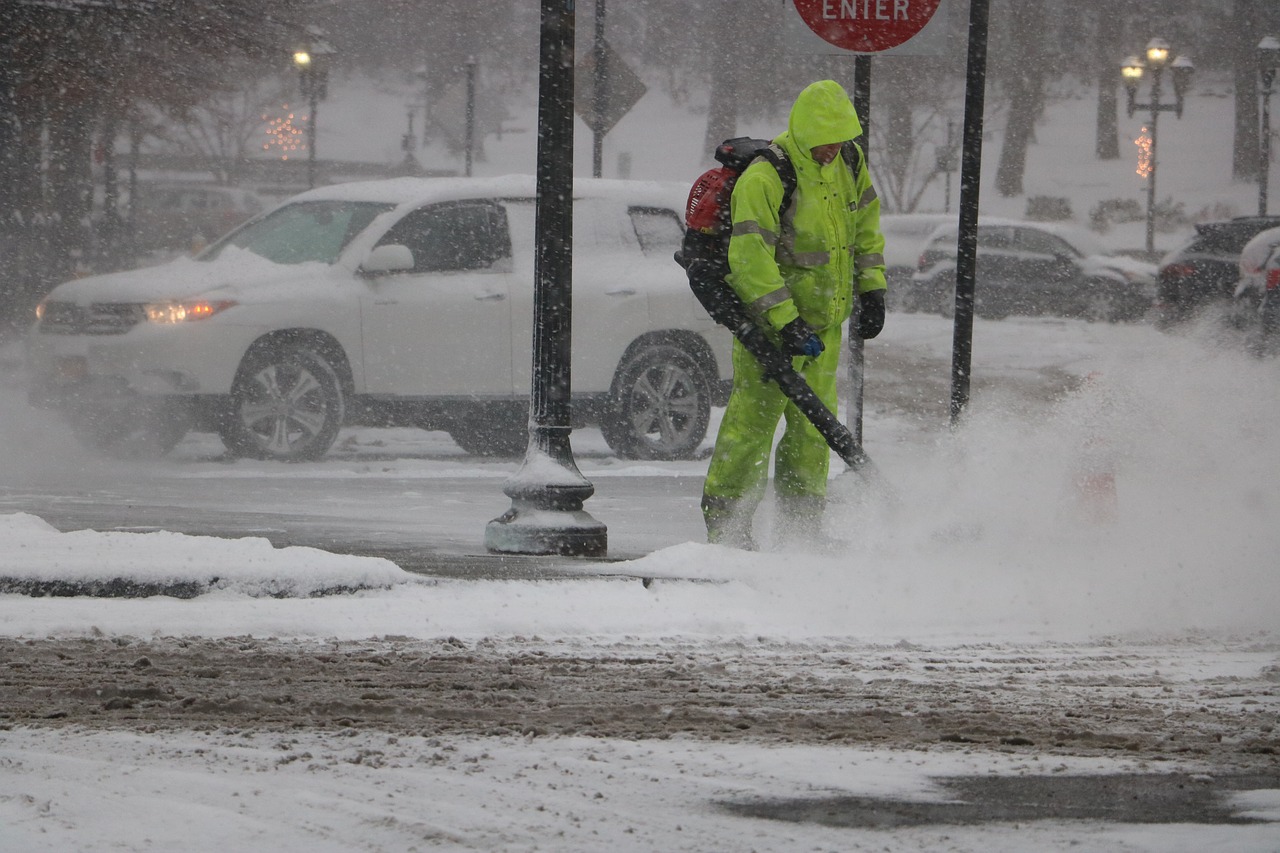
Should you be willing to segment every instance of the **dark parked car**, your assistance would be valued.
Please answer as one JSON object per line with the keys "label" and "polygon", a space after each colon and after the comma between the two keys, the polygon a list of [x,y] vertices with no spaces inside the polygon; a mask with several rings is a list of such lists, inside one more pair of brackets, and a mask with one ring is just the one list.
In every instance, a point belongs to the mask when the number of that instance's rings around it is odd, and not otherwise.
{"label": "dark parked car", "polygon": [[[975,312],[981,317],[998,318],[1010,315],[1052,315],[1111,321],[1129,321],[1144,318],[1154,301],[1156,266],[1132,258],[1109,253],[1089,231],[1066,224],[992,219],[979,222]],[[953,311],[956,269],[957,226],[951,225],[937,229],[926,245],[903,302],[907,309],[948,312]]]}
{"label": "dark parked car", "polygon": [[938,227],[957,222],[959,214],[912,213],[908,214],[882,214],[880,222],[885,242],[884,253],[890,306],[896,310],[901,307],[898,297],[909,288],[910,278],[916,270],[918,259],[926,241]]}
{"label": "dark parked car", "polygon": [[1241,252],[1247,242],[1262,231],[1280,226],[1280,217],[1248,216],[1197,224],[1194,232],[1184,244],[1166,255],[1160,263],[1157,302],[1157,324],[1166,328],[1188,320],[1199,310],[1214,303],[1225,305],[1231,301],[1239,276],[1238,266]]}

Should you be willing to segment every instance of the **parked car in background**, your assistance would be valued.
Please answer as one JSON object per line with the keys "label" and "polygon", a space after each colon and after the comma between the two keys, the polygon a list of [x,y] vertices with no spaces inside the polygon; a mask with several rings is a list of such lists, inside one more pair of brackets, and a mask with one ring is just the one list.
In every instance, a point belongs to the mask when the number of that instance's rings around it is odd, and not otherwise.
{"label": "parked car in background", "polygon": [[1260,356],[1272,356],[1280,353],[1280,227],[1274,227],[1261,232],[1249,240],[1242,249],[1238,265],[1239,277],[1233,295],[1231,318],[1245,333],[1246,346],[1253,353]]}
{"label": "parked car in background", "polygon": [[884,253],[888,288],[887,297],[891,308],[901,308],[899,296],[903,292],[916,268],[922,250],[928,238],[938,227],[958,221],[958,214],[913,213],[909,214],[882,214],[880,221],[885,243]]}
{"label": "parked car in background", "polygon": [[[530,176],[491,179],[402,179],[337,185],[304,193],[226,236],[194,259],[63,283],[43,301],[27,340],[32,402],[61,410],[85,442],[118,456],[167,453],[191,427],[218,432],[232,455],[287,461],[316,459],[326,454],[344,423],[445,429],[467,452],[508,455],[524,452],[528,438],[535,247],[535,182]],[[577,424],[598,423],[610,447],[627,458],[684,459],[696,454],[708,428],[711,406],[724,402],[730,376],[730,336],[702,311],[672,256],[682,240],[685,186],[580,179],[574,183],[572,409]]]}
{"label": "parked car in background", "polygon": [[1231,302],[1239,276],[1239,263],[1241,252],[1247,242],[1262,231],[1280,226],[1280,217],[1248,216],[1196,224],[1194,231],[1182,245],[1165,255],[1160,261],[1157,300],[1157,324],[1164,329],[1191,319],[1202,308],[1215,304],[1225,307]]}
{"label": "parked car in background", "polygon": [[[1089,231],[1067,224],[993,219],[984,219],[978,224],[975,311],[981,317],[999,318],[1013,314],[1024,315],[1044,314],[1110,321],[1134,321],[1143,318],[1153,306],[1157,268],[1152,264],[1107,251]],[[958,225],[947,225],[936,229],[925,246],[903,301],[910,310],[939,311],[948,315],[954,310]]]}
{"label": "parked car in background", "polygon": [[190,253],[198,251],[269,206],[261,197],[247,189],[206,184],[158,183],[140,183],[131,202],[131,214],[133,218],[135,246],[139,252],[175,252]]}

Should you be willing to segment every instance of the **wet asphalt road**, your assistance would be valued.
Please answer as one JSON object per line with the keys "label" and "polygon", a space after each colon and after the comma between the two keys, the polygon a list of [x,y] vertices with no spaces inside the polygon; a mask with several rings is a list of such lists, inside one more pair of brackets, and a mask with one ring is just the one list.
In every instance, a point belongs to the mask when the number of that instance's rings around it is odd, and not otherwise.
{"label": "wet asphalt road", "polygon": [[337,552],[389,558],[408,571],[443,577],[537,578],[580,575],[587,564],[635,559],[658,547],[703,539],[697,506],[702,478],[695,476],[633,476],[601,478],[585,508],[609,528],[609,553],[605,560],[489,554],[484,545],[485,525],[511,507],[500,471],[513,467],[488,464],[484,476],[351,476],[349,466],[331,464],[293,477],[287,467],[238,469],[229,463],[223,476],[209,475],[206,466],[166,460],[149,472],[113,478],[102,474],[51,484],[0,487],[0,513],[31,512],[62,531],[80,530],[149,532],[157,530],[222,537],[263,537],[277,547],[306,546]]}

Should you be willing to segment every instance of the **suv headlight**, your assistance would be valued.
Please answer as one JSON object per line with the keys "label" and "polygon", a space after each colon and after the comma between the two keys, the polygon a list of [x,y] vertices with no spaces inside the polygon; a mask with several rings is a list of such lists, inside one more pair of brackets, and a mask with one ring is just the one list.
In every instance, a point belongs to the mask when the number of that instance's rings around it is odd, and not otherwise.
{"label": "suv headlight", "polygon": [[178,301],[147,304],[143,306],[145,316],[149,322],[161,324],[174,324],[205,319],[237,304],[234,300],[211,301],[207,300],[196,300],[194,301]]}

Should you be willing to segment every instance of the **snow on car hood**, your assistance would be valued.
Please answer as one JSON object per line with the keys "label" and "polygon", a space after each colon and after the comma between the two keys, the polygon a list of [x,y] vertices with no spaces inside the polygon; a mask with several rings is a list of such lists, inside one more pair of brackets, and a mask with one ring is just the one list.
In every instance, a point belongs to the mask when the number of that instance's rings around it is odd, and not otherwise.
{"label": "snow on car hood", "polygon": [[313,281],[333,275],[332,266],[317,262],[298,264],[278,264],[246,250],[228,245],[215,260],[205,261],[187,257],[156,266],[83,278],[66,282],[54,288],[48,299],[81,303],[137,303],[213,295],[243,296],[266,284],[277,285],[299,280]]}

